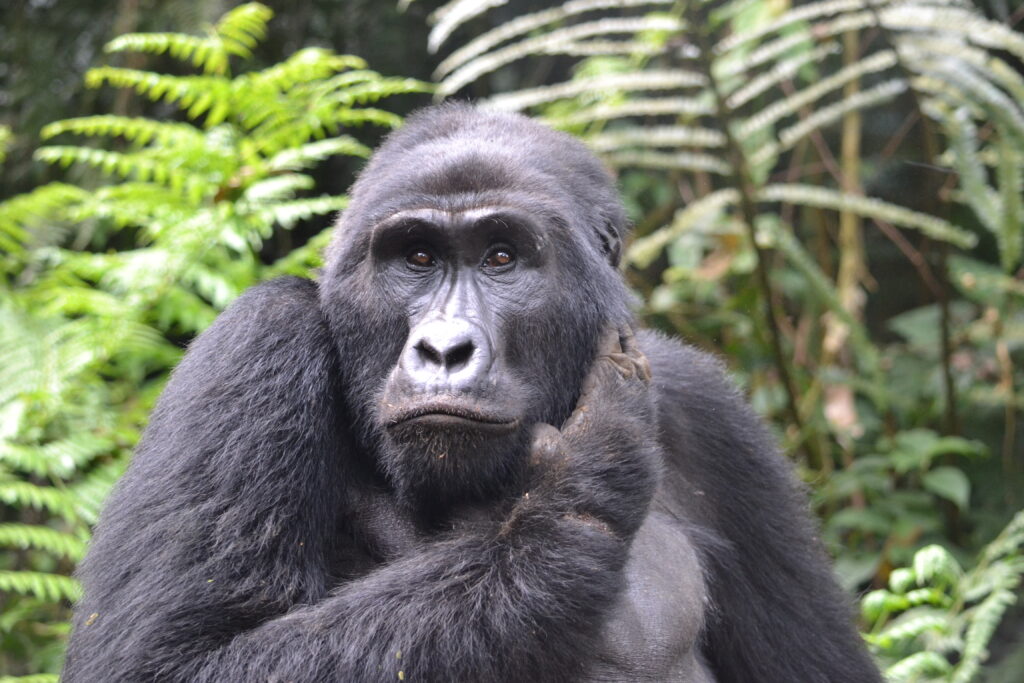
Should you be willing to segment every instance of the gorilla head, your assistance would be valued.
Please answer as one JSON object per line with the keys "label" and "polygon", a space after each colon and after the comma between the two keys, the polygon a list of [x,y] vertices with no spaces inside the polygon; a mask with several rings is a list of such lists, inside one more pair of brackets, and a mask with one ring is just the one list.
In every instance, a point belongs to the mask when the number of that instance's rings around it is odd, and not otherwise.
{"label": "gorilla head", "polygon": [[340,344],[341,358],[367,358],[371,361],[345,368],[346,403],[366,452],[377,453],[376,468],[406,497],[448,501],[494,496],[503,486],[515,484],[523,470],[530,426],[538,422],[559,425],[572,411],[602,328],[630,321],[627,293],[615,268],[627,223],[609,175],[579,141],[515,114],[482,114],[469,106],[452,104],[416,114],[378,150],[352,190],[351,203],[341,219],[321,285],[321,301]]}

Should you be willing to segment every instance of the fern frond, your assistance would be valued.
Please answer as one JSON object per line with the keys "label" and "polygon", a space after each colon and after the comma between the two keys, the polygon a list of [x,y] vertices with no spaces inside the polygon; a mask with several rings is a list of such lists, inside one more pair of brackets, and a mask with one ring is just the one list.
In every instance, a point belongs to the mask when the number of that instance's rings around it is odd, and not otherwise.
{"label": "fern frond", "polygon": [[221,39],[225,50],[231,54],[245,58],[251,56],[251,50],[265,37],[268,23],[273,18],[273,11],[261,3],[247,3],[238,6],[231,10],[220,19],[215,26],[215,32]]}
{"label": "fern frond", "polygon": [[76,501],[77,511],[82,521],[90,525],[96,523],[105,500],[116,481],[123,473],[127,464],[127,458],[123,457],[105,462],[93,467],[81,480],[72,484],[68,488],[69,494]]}
{"label": "fern frond", "polygon": [[739,77],[741,78],[759,68],[765,67],[795,52],[811,50],[814,44],[823,42],[847,32],[865,29],[876,25],[875,16],[869,11],[844,15],[832,21],[815,24],[812,28],[783,35],[767,42],[748,52],[732,55],[732,59],[715,62],[715,73],[724,81]]}
{"label": "fern frond", "polygon": [[193,118],[197,118],[210,109],[216,103],[226,101],[231,95],[230,82],[226,77],[209,75],[201,76],[174,76],[133,69],[113,67],[99,67],[88,70],[85,77],[87,87],[97,88],[105,84],[122,88],[130,88],[154,101],[163,101],[175,105],[189,113]]}
{"label": "fern frond", "polygon": [[994,591],[979,604],[967,613],[969,623],[965,635],[961,661],[957,665],[951,679],[954,683],[967,683],[973,679],[981,665],[988,657],[988,646],[996,629],[1007,609],[1016,602],[1016,594],[1011,589],[1000,589]]}
{"label": "fern frond", "polygon": [[808,87],[765,108],[750,117],[740,125],[737,134],[741,139],[746,139],[771,126],[783,118],[794,114],[803,108],[814,104],[824,96],[842,88],[846,84],[860,79],[868,74],[877,73],[891,68],[897,64],[896,52],[889,50],[883,50],[840,70]]}
{"label": "fern frond", "polygon": [[203,138],[202,133],[192,126],[187,124],[142,118],[110,115],[93,116],[67,119],[49,124],[43,128],[40,134],[43,139],[48,139],[64,133],[72,133],[92,137],[102,136],[119,137],[143,145],[152,141],[162,145],[172,144],[180,142],[184,144],[201,144]]}
{"label": "fern frond", "polygon": [[558,29],[513,44],[476,58],[460,67],[444,78],[437,90],[438,96],[450,95],[475,80],[502,67],[529,56],[539,54],[553,55],[564,54],[573,54],[574,45],[578,45],[579,41],[596,36],[619,34],[633,34],[645,31],[680,31],[683,27],[682,22],[672,17],[664,16],[649,16],[636,18],[610,18],[581,23]]}
{"label": "fern frond", "polygon": [[1000,226],[1000,197],[988,184],[986,170],[978,155],[978,131],[966,107],[960,107],[953,110],[940,110],[933,104],[929,112],[943,124],[953,148],[952,163],[959,175],[963,193],[963,199],[972,209],[983,225],[994,234],[998,233]]}
{"label": "fern frond", "polygon": [[[315,184],[313,178],[307,175],[296,173],[288,173],[280,175],[273,176],[257,182],[250,186],[241,197],[246,204],[256,204],[273,202],[292,197],[299,191],[311,189]],[[249,207],[243,206],[243,211]]]}
{"label": "fern frond", "polygon": [[670,225],[642,238],[635,240],[628,251],[626,260],[641,268],[647,267],[667,245],[688,231],[695,229],[699,226],[713,223],[719,219],[728,207],[739,201],[739,193],[734,189],[729,188],[716,191],[698,199],[676,213]]}
{"label": "fern frond", "polygon": [[30,246],[39,247],[55,242],[64,232],[63,228],[53,217],[61,215],[66,208],[74,205],[88,195],[83,189],[63,183],[50,183],[25,194],[17,195],[0,203],[0,248],[13,253]]}
{"label": "fern frond", "polygon": [[[824,107],[817,108],[814,112],[799,122],[781,130],[778,135],[779,144],[774,146],[773,153],[790,149],[798,142],[814,132],[838,122],[849,113],[868,109],[890,101],[907,91],[907,84],[901,79],[891,79]],[[753,163],[757,164],[756,155],[752,155]]]}
{"label": "fern frond", "polygon": [[886,643],[886,647],[891,647],[893,643],[909,640],[917,637],[926,632],[933,631],[941,633],[948,628],[948,622],[945,616],[930,608],[916,608],[916,610],[907,613],[875,638],[880,642]]}
{"label": "fern frond", "polygon": [[[545,26],[585,13],[600,10],[664,6],[673,4],[674,0],[571,0],[559,6],[516,17],[482,34],[456,50],[439,64],[434,73],[434,79],[440,79],[466,63],[502,43],[530,33]],[[434,42],[435,29],[431,34],[431,51],[435,53],[443,41]]]}
{"label": "fern frond", "polygon": [[658,126],[625,128],[591,136],[585,139],[591,147],[600,152],[606,152],[624,148],[647,147],[681,147],[722,148],[725,144],[725,135],[719,131],[707,128],[677,125],[678,126]]}
{"label": "fern frond", "polygon": [[877,199],[847,194],[839,191],[809,185],[795,184],[767,185],[758,196],[761,201],[780,201],[798,205],[852,212],[862,217],[880,219],[896,225],[916,229],[933,238],[966,248],[972,247],[976,242],[976,236],[939,218]]}
{"label": "fern frond", "polygon": [[210,74],[223,74],[227,72],[227,55],[218,42],[207,37],[194,36],[178,33],[137,33],[121,35],[109,42],[105,47],[106,52],[140,52],[154,54],[166,54],[179,61],[188,62]]}
{"label": "fern frond", "polygon": [[31,595],[47,601],[56,602],[62,600],[73,602],[79,599],[81,592],[81,587],[75,579],[61,575],[41,572],[0,570],[0,590],[25,595]]}
{"label": "fern frond", "polygon": [[938,545],[931,545],[923,548],[915,553],[913,561],[913,573],[919,586],[926,583],[937,584],[941,586],[953,585],[958,582],[963,573],[959,564],[946,549]]}
{"label": "fern frond", "polygon": [[40,477],[68,477],[100,455],[109,452],[113,446],[113,442],[109,439],[96,436],[87,432],[82,432],[39,446],[30,446],[0,441],[0,461],[15,469]]}
{"label": "fern frond", "polygon": [[[762,38],[777,35],[796,24],[802,24],[824,17],[864,8],[867,3],[863,0],[826,0],[791,9],[772,21],[761,22],[745,30],[731,34],[719,41],[714,47],[715,54],[728,54],[736,48],[748,43],[756,42]],[[876,5],[883,4],[888,0],[867,0],[867,2]]]}
{"label": "fern frond", "polygon": [[371,80],[378,75],[374,72],[365,70],[366,62],[361,58],[350,55],[339,55],[322,48],[303,48],[286,59],[263,70],[240,76],[238,80],[242,88],[253,83],[271,85],[279,92],[284,92],[299,85],[311,83],[331,78],[334,74],[353,69],[344,75],[348,78],[337,85],[348,84],[362,80]]}
{"label": "fern frond", "polygon": [[505,4],[508,0],[454,0],[440,7],[431,14],[430,19],[435,25],[429,37],[428,47],[433,53],[437,50],[457,27],[491,8]]}
{"label": "fern frond", "polygon": [[265,222],[279,225],[287,229],[293,227],[297,222],[319,216],[339,212],[347,206],[348,202],[347,197],[327,196],[301,199],[274,203],[264,208],[256,210],[258,214]]}
{"label": "fern frond", "polygon": [[[432,85],[414,79],[377,77],[344,90],[333,93],[330,98],[334,103],[346,105],[359,105],[372,103],[394,95],[435,91]],[[356,114],[361,110],[351,110]],[[394,113],[389,116],[395,117]]]}
{"label": "fern frond", "polygon": [[86,549],[86,543],[81,538],[43,526],[24,524],[8,523],[0,525],[0,546],[27,549],[41,550],[59,557],[66,557],[76,562],[83,557]]}
{"label": "fern frond", "polygon": [[898,30],[915,31],[929,30],[937,34],[947,33],[963,36],[973,43],[990,49],[1007,51],[1018,58],[1024,58],[1024,36],[1014,31],[1003,23],[987,20],[975,11],[963,6],[959,7],[944,7],[919,3],[895,3],[881,12],[882,21],[887,27]]}
{"label": "fern frond", "polygon": [[270,172],[293,171],[301,170],[332,156],[338,155],[368,157],[370,152],[369,148],[349,136],[342,136],[309,143],[284,150],[275,155],[267,161],[267,168]]}
{"label": "fern frond", "polygon": [[77,163],[97,168],[107,174],[147,182],[152,181],[176,190],[181,190],[198,185],[201,180],[185,172],[179,165],[164,162],[147,152],[116,152],[100,149],[72,146],[49,146],[38,149],[33,156],[38,160],[67,167]]}
{"label": "fern frond", "polygon": [[1010,93],[1015,101],[1024,103],[1024,77],[998,56],[971,45],[963,36],[937,35],[918,36],[913,34],[909,34],[900,38],[898,46],[901,57],[911,63],[920,63],[925,65],[933,61],[954,58],[967,64]]}
{"label": "fern frond", "polygon": [[966,63],[944,59],[929,61],[921,65],[925,74],[913,80],[913,85],[921,91],[934,94],[938,99],[973,108],[980,108],[987,114],[986,118],[998,122],[1010,130],[1020,139],[1024,139],[1024,112],[1006,93],[991,82],[982,77]]}
{"label": "fern frond", "polygon": [[737,81],[737,88],[726,96],[726,103],[730,108],[738,109],[782,82],[792,78],[803,68],[810,64],[815,64],[838,52],[840,44],[836,41],[829,41],[811,50],[803,51],[796,55],[780,61],[769,69],[746,82]]}
{"label": "fern frond", "polygon": [[251,56],[251,50],[266,33],[266,26],[273,14],[268,8],[258,3],[249,3],[235,8],[225,15],[207,36],[200,37],[177,33],[139,33],[122,35],[109,42],[105,47],[106,52],[118,52],[131,51],[155,54],[166,54],[180,61],[190,62],[208,74],[225,74],[228,70],[228,58],[232,55],[246,58]]}
{"label": "fern frond", "polygon": [[886,669],[885,676],[887,681],[897,682],[926,680],[925,677],[942,676],[949,674],[952,668],[947,659],[936,652],[924,651],[912,654]]}
{"label": "fern frond", "polygon": [[1016,513],[1011,521],[993,542],[987,545],[982,555],[982,561],[988,564],[992,563],[1007,555],[1019,553],[1024,549],[1024,510]]}
{"label": "fern frond", "polygon": [[73,523],[78,520],[78,512],[75,499],[67,493],[52,487],[40,486],[24,481],[5,479],[0,479],[0,501],[8,505],[19,507],[29,507],[40,510],[45,510],[60,518]]}
{"label": "fern frond", "polygon": [[706,84],[706,78],[699,73],[683,70],[651,70],[634,73],[610,75],[576,79],[552,85],[526,89],[494,96],[482,104],[487,107],[500,110],[519,111],[539,105],[594,92],[629,92],[663,90],[700,87]]}
{"label": "fern frond", "polygon": [[33,674],[24,676],[4,676],[0,677],[0,683],[59,683],[59,676],[56,674]]}
{"label": "fern frond", "polygon": [[715,111],[710,98],[684,97],[641,97],[618,102],[603,102],[583,108],[566,115],[555,115],[546,117],[554,126],[568,128],[597,121],[607,121],[620,118],[643,117],[677,116],[683,118],[692,118],[710,115]]}
{"label": "fern frond", "polygon": [[722,175],[730,175],[731,167],[718,156],[708,154],[692,153],[683,151],[671,153],[665,153],[649,151],[627,152],[613,152],[606,157],[609,162],[616,166],[706,172]]}

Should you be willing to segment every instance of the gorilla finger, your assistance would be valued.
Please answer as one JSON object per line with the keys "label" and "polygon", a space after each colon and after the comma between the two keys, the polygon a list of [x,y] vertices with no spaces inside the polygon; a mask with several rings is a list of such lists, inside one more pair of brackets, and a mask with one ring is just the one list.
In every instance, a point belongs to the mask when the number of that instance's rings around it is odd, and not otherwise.
{"label": "gorilla finger", "polygon": [[635,367],[636,374],[641,380],[648,381],[651,379],[652,375],[649,361],[640,349],[634,332],[631,326],[626,325],[619,328],[619,336],[621,345],[624,353],[630,357],[632,363]]}
{"label": "gorilla finger", "polygon": [[597,359],[613,353],[617,353],[622,351],[619,330],[613,326],[608,326],[602,332],[599,341],[598,346]]}
{"label": "gorilla finger", "polygon": [[620,346],[623,352],[628,354],[634,352],[637,348],[636,337],[631,325],[626,324],[617,328],[618,338]]}
{"label": "gorilla finger", "polygon": [[624,379],[630,379],[638,373],[638,368],[633,357],[624,353],[615,353],[605,356]]}
{"label": "gorilla finger", "polygon": [[533,466],[558,457],[562,449],[562,439],[561,432],[555,427],[546,423],[537,423],[532,427],[531,438],[530,461]]}

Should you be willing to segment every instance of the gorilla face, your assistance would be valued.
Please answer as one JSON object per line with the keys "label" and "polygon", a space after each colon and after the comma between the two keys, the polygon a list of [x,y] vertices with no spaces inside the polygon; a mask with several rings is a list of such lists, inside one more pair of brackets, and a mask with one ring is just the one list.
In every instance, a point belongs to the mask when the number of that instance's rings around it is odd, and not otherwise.
{"label": "gorilla face", "polygon": [[374,466],[407,498],[429,497],[435,504],[487,498],[517,484],[524,470],[530,431],[537,422],[559,425],[573,409],[602,326],[628,319],[625,291],[603,248],[600,232],[608,223],[600,196],[585,197],[579,187],[608,188],[607,177],[577,141],[545,129],[546,147],[571,157],[559,165],[557,153],[543,163],[520,158],[524,144],[515,144],[516,133],[539,135],[535,124],[496,140],[493,125],[480,140],[461,129],[456,137],[403,146],[403,136],[414,137],[418,123],[414,119],[379,151],[354,188],[352,204],[343,217],[320,290],[324,308],[340,343],[342,358],[362,360],[345,366],[346,401],[367,451],[375,454]]}

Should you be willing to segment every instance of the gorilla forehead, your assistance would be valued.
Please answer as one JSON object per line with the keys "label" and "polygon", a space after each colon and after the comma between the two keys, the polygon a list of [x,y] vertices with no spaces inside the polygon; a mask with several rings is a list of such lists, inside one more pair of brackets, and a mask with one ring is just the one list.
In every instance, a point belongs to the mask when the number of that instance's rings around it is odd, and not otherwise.
{"label": "gorilla forehead", "polygon": [[454,213],[484,206],[516,205],[527,209],[550,225],[564,225],[578,235],[588,235],[592,244],[600,249],[604,240],[620,241],[627,223],[610,175],[587,148],[575,139],[519,115],[481,111],[465,104],[446,104],[411,115],[403,128],[393,133],[377,151],[352,189],[350,205],[343,215],[337,240],[369,227],[395,213],[413,208],[433,208]]}

